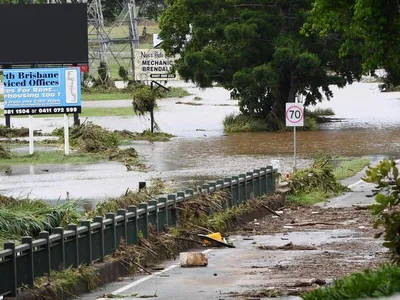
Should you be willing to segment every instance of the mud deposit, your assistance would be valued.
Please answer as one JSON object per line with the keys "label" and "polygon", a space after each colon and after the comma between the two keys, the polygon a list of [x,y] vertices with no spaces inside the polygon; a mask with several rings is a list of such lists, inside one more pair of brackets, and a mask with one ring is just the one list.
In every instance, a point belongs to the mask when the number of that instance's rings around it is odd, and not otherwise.
{"label": "mud deposit", "polygon": [[368,210],[351,207],[347,208],[289,207],[284,209],[281,217],[273,216],[268,216],[260,220],[256,220],[244,226],[231,237],[237,240],[242,240],[260,252],[259,256],[248,260],[240,261],[240,270],[256,280],[241,286],[241,289],[248,289],[244,292],[237,289],[225,292],[226,298],[247,299],[263,299],[271,297],[292,296],[298,296],[317,287],[331,284],[334,279],[367,268],[373,268],[390,259],[386,249],[381,246],[382,240],[374,239],[374,235],[377,231],[371,227],[373,220]]}

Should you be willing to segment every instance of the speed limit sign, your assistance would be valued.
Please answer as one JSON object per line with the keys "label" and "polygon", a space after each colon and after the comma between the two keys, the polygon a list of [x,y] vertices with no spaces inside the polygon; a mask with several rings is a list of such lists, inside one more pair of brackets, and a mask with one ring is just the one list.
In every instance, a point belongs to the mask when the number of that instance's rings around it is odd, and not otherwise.
{"label": "speed limit sign", "polygon": [[300,127],[304,126],[304,108],[302,103],[286,103],[286,126],[291,127]]}

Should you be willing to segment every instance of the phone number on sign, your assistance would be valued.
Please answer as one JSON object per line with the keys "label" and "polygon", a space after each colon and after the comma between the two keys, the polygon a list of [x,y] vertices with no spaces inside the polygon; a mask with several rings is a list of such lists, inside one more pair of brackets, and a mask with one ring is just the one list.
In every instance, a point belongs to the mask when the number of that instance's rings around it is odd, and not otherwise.
{"label": "phone number on sign", "polygon": [[52,107],[48,108],[35,108],[13,109],[4,109],[4,115],[27,115],[46,114],[61,114],[76,113],[80,113],[81,111],[81,107]]}

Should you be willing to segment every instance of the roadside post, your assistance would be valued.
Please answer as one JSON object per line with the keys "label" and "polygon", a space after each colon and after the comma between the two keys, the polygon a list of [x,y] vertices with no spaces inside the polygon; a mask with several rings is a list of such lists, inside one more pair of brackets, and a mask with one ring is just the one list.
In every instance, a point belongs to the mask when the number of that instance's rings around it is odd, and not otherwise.
{"label": "roadside post", "polygon": [[80,68],[52,68],[38,69],[4,69],[4,116],[29,115],[29,153],[34,154],[33,123],[33,115],[56,114],[64,114],[64,121],[65,155],[70,155],[69,142],[69,123],[68,114],[81,113],[81,91]]}
{"label": "roadside post", "polygon": [[293,127],[294,139],[294,171],[296,171],[297,167],[297,157],[296,153],[297,149],[296,130],[297,127],[303,127],[304,125],[304,107],[302,103],[298,103],[297,100],[297,96],[295,102],[296,103],[286,103],[286,126],[289,127]]}

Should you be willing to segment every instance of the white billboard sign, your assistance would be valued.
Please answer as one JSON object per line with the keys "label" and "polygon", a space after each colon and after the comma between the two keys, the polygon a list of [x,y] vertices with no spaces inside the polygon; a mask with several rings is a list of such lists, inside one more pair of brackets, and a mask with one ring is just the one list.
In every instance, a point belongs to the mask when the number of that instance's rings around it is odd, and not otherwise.
{"label": "white billboard sign", "polygon": [[177,73],[171,73],[173,64],[177,57],[167,57],[164,51],[160,49],[135,49],[135,80],[143,81],[150,80],[158,81],[173,80],[179,80]]}

